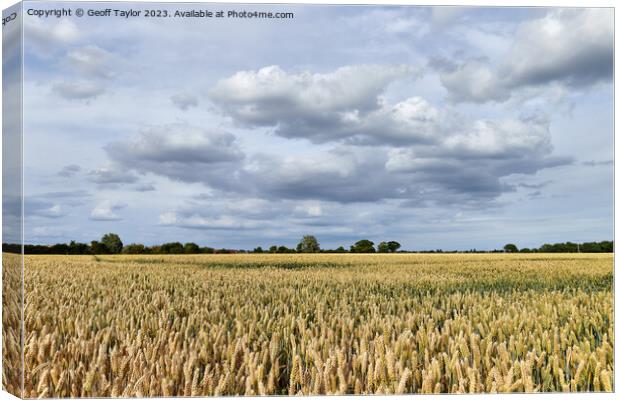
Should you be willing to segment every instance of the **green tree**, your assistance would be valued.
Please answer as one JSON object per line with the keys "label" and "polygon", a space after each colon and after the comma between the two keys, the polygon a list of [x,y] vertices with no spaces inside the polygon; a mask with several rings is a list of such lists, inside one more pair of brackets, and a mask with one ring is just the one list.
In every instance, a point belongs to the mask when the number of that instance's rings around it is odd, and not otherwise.
{"label": "green tree", "polygon": [[590,253],[597,253],[602,252],[602,249],[599,243],[595,242],[585,242],[580,246],[580,250],[583,252]]}
{"label": "green tree", "polygon": [[189,242],[184,244],[184,253],[189,254],[196,254],[200,253],[200,248],[197,244],[192,242]]}
{"label": "green tree", "polygon": [[401,246],[401,244],[395,241],[389,241],[387,244],[389,251],[393,253],[397,251]]}
{"label": "green tree", "polygon": [[264,251],[261,246],[257,246],[259,247],[254,248],[253,252],[256,253],[263,253]]}
{"label": "green tree", "polygon": [[276,253],[291,253],[295,251],[292,249],[287,248],[287,247],[282,245],[282,246],[277,247]]}
{"label": "green tree", "polygon": [[79,243],[75,241],[72,240],[69,245],[68,253],[74,255],[88,254],[90,253],[90,249],[88,245],[84,243]]}
{"label": "green tree", "polygon": [[94,254],[107,254],[108,250],[106,246],[102,243],[98,241],[94,240],[91,243],[90,248],[91,246],[91,252]]}
{"label": "green tree", "polygon": [[109,233],[102,236],[101,242],[107,249],[109,253],[114,254],[120,254],[123,248],[123,244],[118,234],[113,233]]}
{"label": "green tree", "polygon": [[65,243],[59,243],[50,247],[50,253],[53,254],[62,254],[66,255],[69,254],[69,250],[70,246]]}
{"label": "green tree", "polygon": [[344,247],[343,246],[339,246],[335,251],[337,253],[345,253],[346,251]]}
{"label": "green tree", "polygon": [[184,245],[179,242],[172,242],[170,243],[165,243],[160,246],[160,252],[164,254],[181,254],[185,252]]}
{"label": "green tree", "polygon": [[389,247],[387,242],[383,241],[379,243],[377,247],[377,252],[382,253],[386,253],[389,251]]}
{"label": "green tree", "polygon": [[320,252],[320,246],[315,236],[309,235],[304,235],[297,247],[297,251],[304,253],[313,253]]}
{"label": "green tree", "polygon": [[354,253],[375,253],[374,242],[371,241],[366,239],[365,239],[357,241],[353,246],[352,244],[350,252]]}
{"label": "green tree", "polygon": [[143,254],[145,251],[145,245],[141,244],[132,243],[123,247],[123,253],[126,254]]}
{"label": "green tree", "polygon": [[269,251],[271,253],[276,253],[278,249],[279,248],[275,245],[271,245],[273,246],[270,246]]}
{"label": "green tree", "polygon": [[510,253],[514,253],[518,252],[518,249],[516,245],[509,243],[511,244],[506,244],[503,248],[505,252]]}

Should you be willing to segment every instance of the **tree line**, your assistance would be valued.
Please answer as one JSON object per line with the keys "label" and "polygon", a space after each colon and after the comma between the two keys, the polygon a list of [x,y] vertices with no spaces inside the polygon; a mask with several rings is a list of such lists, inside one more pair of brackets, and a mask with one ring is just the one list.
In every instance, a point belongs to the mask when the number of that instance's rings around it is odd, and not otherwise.
{"label": "tree line", "polygon": [[614,251],[614,241],[602,241],[600,242],[591,242],[577,243],[569,242],[549,244],[544,244],[538,248],[523,248],[519,249],[515,244],[507,244],[503,247],[505,252],[514,253],[518,252],[523,253],[576,253],[580,252],[585,253],[609,253]]}
{"label": "tree line", "polygon": [[[124,245],[119,235],[114,233],[109,233],[102,236],[101,240],[93,240],[90,244],[73,241],[69,243],[59,243],[52,245],[24,245],[24,254],[51,254],[74,255],[115,254],[218,254],[241,253],[393,253],[398,252],[421,253],[561,253],[600,253],[613,252],[613,241],[574,243],[570,242],[550,244],[544,244],[538,248],[519,248],[514,244],[510,243],[498,250],[485,251],[474,249],[463,251],[445,251],[441,249],[418,251],[402,251],[400,243],[393,241],[382,241],[375,245],[373,241],[366,239],[359,240],[346,249],[342,246],[335,249],[323,249],[314,235],[305,235],[294,249],[281,245],[273,245],[266,249],[259,246],[250,251],[246,250],[204,247],[192,242],[185,243],[177,242],[172,242],[151,246],[135,243]],[[3,243],[3,252],[21,253],[21,245]]]}

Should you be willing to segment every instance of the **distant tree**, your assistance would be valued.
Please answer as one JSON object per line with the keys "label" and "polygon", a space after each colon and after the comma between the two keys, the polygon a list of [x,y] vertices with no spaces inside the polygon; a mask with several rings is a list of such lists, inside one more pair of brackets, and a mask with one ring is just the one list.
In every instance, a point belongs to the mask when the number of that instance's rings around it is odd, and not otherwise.
{"label": "distant tree", "polygon": [[539,249],[539,251],[545,253],[554,252],[554,250],[553,245],[545,243],[547,244],[543,244]]}
{"label": "distant tree", "polygon": [[84,243],[79,243],[75,241],[71,241],[68,247],[68,254],[76,255],[89,254],[90,254],[90,249],[88,245]]}
{"label": "distant tree", "polygon": [[281,246],[277,247],[277,253],[289,253],[296,252],[292,249],[290,249],[285,246]]}
{"label": "distant tree", "polygon": [[63,243],[59,243],[50,247],[50,253],[53,254],[69,254],[69,247],[67,244]]}
{"label": "distant tree", "polygon": [[160,252],[164,254],[181,254],[185,252],[183,244],[179,242],[171,242],[169,243],[165,243],[160,246]]}
{"label": "distant tree", "polygon": [[387,243],[389,251],[392,252],[392,253],[397,251],[401,246],[401,244],[395,241],[390,241]]}
{"label": "distant tree", "polygon": [[353,253],[375,253],[374,242],[371,241],[366,239],[365,239],[357,241],[353,246],[352,244],[350,251]]}
{"label": "distant tree", "polygon": [[274,245],[272,246],[270,246],[269,251],[271,253],[276,253],[278,249],[278,246]]}
{"label": "distant tree", "polygon": [[123,247],[123,251],[121,251],[125,254],[144,254],[145,252],[145,245],[141,244],[132,243]]}
{"label": "distant tree", "polygon": [[209,254],[213,254],[215,251],[215,249],[210,247],[204,247],[200,248],[200,250],[201,253]]}
{"label": "distant tree", "polygon": [[593,242],[586,242],[582,244],[580,248],[582,252],[593,253],[603,252],[602,251],[602,249],[599,243]]}
{"label": "distant tree", "polygon": [[320,252],[320,246],[315,236],[310,235],[306,235],[302,237],[300,242],[297,246],[297,251],[304,253],[313,253]]}
{"label": "distant tree", "polygon": [[108,254],[109,252],[108,248],[101,242],[94,240],[93,240],[90,245],[91,251],[93,254]]}
{"label": "distant tree", "polygon": [[192,242],[188,242],[183,246],[184,250],[184,253],[189,254],[196,254],[200,253],[200,248],[197,244]]}
{"label": "distant tree", "polygon": [[600,243],[600,247],[603,252],[613,252],[613,247],[614,249],[613,242],[614,241],[603,241],[601,242]]}
{"label": "distant tree", "polygon": [[519,250],[521,253],[531,253],[531,250],[528,248],[523,248]]}
{"label": "distant tree", "polygon": [[387,242],[383,241],[379,243],[377,247],[377,252],[382,253],[386,253],[389,251],[389,247]]}
{"label": "distant tree", "polygon": [[510,253],[514,253],[518,252],[518,249],[516,245],[512,244],[506,244],[503,248],[505,252]]}
{"label": "distant tree", "polygon": [[109,233],[104,235],[101,239],[101,241],[107,249],[109,253],[114,254],[118,254],[122,252],[123,244],[118,234],[113,233]]}
{"label": "distant tree", "polygon": [[343,246],[339,246],[335,251],[337,253],[345,253],[346,251],[344,247]]}
{"label": "distant tree", "polygon": [[253,253],[263,253],[264,251],[261,246],[257,246],[259,247],[254,248]]}

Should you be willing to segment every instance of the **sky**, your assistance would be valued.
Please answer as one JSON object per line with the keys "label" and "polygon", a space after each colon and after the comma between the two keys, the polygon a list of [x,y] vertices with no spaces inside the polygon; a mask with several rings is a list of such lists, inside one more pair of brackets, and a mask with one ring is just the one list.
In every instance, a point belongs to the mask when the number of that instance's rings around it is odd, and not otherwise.
{"label": "sky", "polygon": [[[613,9],[601,9],[368,6],[210,5],[159,4],[161,10],[251,10],[294,13],[293,19],[40,17],[24,15],[24,148],[25,242],[42,244],[99,239],[106,232],[117,232],[125,243],[195,242],[202,246],[250,249],[278,244],[294,247],[305,234],[315,235],[323,248],[347,247],[359,239],[399,241],[405,250],[444,249],[494,249],[513,242],[519,247],[537,247],[550,242],[611,240],[613,233]],[[25,2],[24,9],[63,7],[62,3],[44,5]],[[84,9],[120,8],[118,4],[83,4]],[[154,6],[128,2],[122,7],[143,10]]]}

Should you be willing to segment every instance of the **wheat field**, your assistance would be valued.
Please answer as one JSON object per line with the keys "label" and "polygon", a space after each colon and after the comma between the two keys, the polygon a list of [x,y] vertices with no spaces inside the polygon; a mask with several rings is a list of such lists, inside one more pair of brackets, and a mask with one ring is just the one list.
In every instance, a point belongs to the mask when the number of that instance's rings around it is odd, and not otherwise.
{"label": "wheat field", "polygon": [[25,256],[25,397],[60,397],[348,394],[594,391],[613,391],[613,255],[544,254],[356,255],[249,255],[143,256]]}

